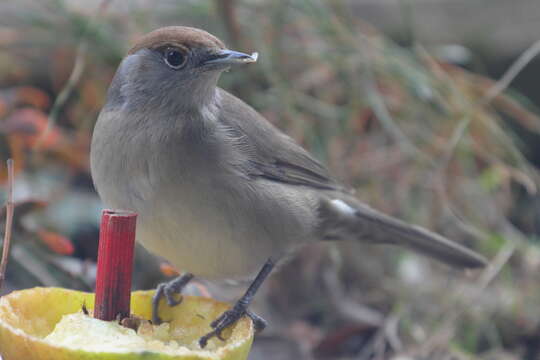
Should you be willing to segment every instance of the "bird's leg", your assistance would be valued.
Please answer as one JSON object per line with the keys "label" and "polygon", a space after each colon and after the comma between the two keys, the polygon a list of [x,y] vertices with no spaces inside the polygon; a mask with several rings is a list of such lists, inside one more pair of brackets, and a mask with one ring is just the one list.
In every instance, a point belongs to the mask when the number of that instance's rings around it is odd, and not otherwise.
{"label": "bird's leg", "polygon": [[199,339],[199,343],[202,349],[205,347],[209,339],[215,336],[221,340],[225,340],[221,336],[222,331],[228,327],[234,324],[245,315],[251,318],[253,322],[255,330],[258,332],[263,330],[266,326],[266,321],[262,318],[249,310],[248,308],[254,296],[261,285],[271,272],[275,264],[272,259],[268,259],[245,293],[236,303],[231,309],[226,311],[209,325],[214,329]]}
{"label": "bird's leg", "polygon": [[159,284],[156,290],[155,294],[152,299],[152,323],[157,325],[162,322],[158,314],[158,309],[159,301],[164,297],[170,307],[175,306],[182,302],[182,296],[177,300],[174,295],[180,294],[183,289],[195,275],[189,273],[185,273],[168,282]]}

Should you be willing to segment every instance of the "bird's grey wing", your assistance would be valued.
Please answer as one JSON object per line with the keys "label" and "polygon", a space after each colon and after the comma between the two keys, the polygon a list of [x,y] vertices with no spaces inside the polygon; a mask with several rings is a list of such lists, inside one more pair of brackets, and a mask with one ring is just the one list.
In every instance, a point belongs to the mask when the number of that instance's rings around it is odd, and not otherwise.
{"label": "bird's grey wing", "polygon": [[238,147],[245,157],[241,165],[244,173],[251,177],[260,177],[292,185],[304,185],[325,190],[320,194],[318,214],[319,220],[318,234],[325,240],[355,239],[377,243],[386,243],[403,245],[457,267],[480,267],[485,265],[486,261],[481,255],[439,235],[417,226],[410,225],[370,208],[353,197],[332,177],[324,167],[291,139],[275,128],[253,109],[232,95],[222,91],[224,99],[220,121],[232,139],[238,140]]}
{"label": "bird's grey wing", "polygon": [[220,122],[234,139],[241,140],[241,149],[247,157],[247,161],[243,165],[243,170],[249,177],[259,177],[278,182],[294,185],[303,185],[326,190],[348,191],[337,181],[331,176],[325,167],[292,139],[280,131],[247,104],[225,91],[221,89],[222,103]]}

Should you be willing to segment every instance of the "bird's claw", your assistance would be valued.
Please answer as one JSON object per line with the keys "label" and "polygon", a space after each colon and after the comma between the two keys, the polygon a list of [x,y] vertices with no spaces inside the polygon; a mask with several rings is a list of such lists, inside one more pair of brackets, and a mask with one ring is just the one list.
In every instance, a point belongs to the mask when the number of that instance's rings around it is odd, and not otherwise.
{"label": "bird's claw", "polygon": [[263,318],[249,310],[246,310],[246,314],[252,321],[254,325],[255,333],[259,333],[265,329],[267,325],[267,322]]}
{"label": "bird's claw", "polygon": [[177,299],[174,296],[180,294],[182,290],[194,276],[190,273],[185,273],[180,276],[167,283],[163,283],[159,284],[154,295],[152,299],[152,323],[157,325],[161,323],[162,321],[158,314],[158,306],[161,299],[164,298],[169,306],[171,307],[179,305],[183,299],[181,296]]}
{"label": "bird's claw", "polygon": [[222,332],[227,328],[234,324],[244,316],[248,316],[253,322],[255,330],[257,333],[263,330],[266,326],[266,321],[259,316],[247,309],[246,306],[239,302],[231,309],[226,311],[209,325],[214,329],[199,339],[199,344],[201,348],[204,348],[212,337],[216,337],[222,341],[226,341],[222,336]]}

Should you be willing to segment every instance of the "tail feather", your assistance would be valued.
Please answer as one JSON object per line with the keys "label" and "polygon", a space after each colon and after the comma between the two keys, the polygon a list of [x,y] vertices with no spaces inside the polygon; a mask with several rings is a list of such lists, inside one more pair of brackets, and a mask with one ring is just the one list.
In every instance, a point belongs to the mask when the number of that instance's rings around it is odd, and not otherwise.
{"label": "tail feather", "polygon": [[476,268],[485,266],[487,262],[483,256],[465,247],[442,236],[423,228],[409,224],[379,212],[363,204],[355,202],[352,206],[341,200],[323,200],[320,207],[321,229],[323,236],[327,239],[355,238],[369,242],[394,244],[408,247],[452,266],[466,268]]}

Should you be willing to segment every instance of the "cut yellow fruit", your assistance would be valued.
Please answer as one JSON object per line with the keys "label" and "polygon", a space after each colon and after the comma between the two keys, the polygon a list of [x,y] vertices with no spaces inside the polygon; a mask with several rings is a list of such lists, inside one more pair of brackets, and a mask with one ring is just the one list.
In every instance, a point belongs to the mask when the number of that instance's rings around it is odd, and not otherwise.
{"label": "cut yellow fruit", "polygon": [[[160,304],[160,317],[169,324],[156,328],[145,324],[146,328],[139,330],[145,340],[137,339],[136,331],[86,317],[81,312],[83,305],[91,312],[94,302],[94,294],[59,288],[35,288],[14,292],[0,299],[0,353],[4,360],[109,360],[115,359],[128,360],[144,359],[149,360],[246,360],[253,338],[253,326],[251,320],[244,318],[222,334],[226,340],[211,339],[205,349],[200,349],[197,343],[198,338],[210,331],[210,322],[226,311],[230,305],[206,298],[185,296],[181,304],[172,308],[164,304]],[[135,316],[146,319],[151,318],[151,299],[154,291],[137,291],[132,294],[131,303],[131,311]],[[126,343],[140,343],[146,340],[151,344],[143,352],[137,347]],[[123,336],[116,342],[118,346],[111,346],[110,337]],[[88,328],[92,329],[88,335],[82,335]],[[156,337],[150,339],[154,332]]]}

